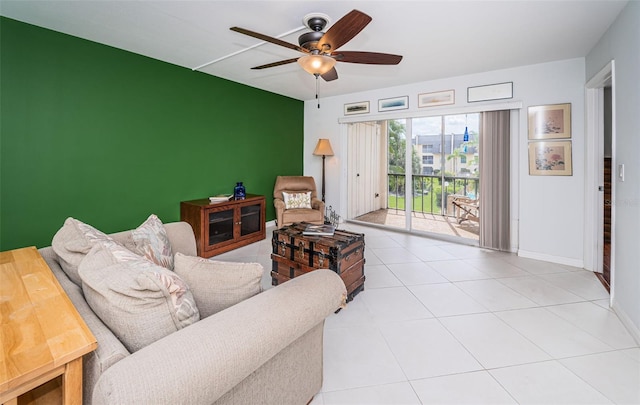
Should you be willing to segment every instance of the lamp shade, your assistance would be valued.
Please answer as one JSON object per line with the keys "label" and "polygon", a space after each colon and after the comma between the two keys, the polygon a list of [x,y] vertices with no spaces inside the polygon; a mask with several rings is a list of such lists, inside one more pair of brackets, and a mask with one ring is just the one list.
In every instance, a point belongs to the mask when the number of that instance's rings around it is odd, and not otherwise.
{"label": "lamp shade", "polygon": [[321,75],[327,72],[333,68],[336,62],[336,60],[328,56],[322,55],[316,54],[318,55],[308,55],[300,57],[297,61],[300,66],[306,71],[311,74],[317,75]]}
{"label": "lamp shade", "polygon": [[319,139],[315,149],[312,155],[327,156],[333,156],[334,154],[330,143],[328,139]]}

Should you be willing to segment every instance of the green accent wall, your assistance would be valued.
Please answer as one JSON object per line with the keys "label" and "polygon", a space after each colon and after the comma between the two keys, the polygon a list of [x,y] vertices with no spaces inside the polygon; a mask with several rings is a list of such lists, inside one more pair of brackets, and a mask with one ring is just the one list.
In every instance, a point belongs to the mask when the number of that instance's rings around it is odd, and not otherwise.
{"label": "green accent wall", "polygon": [[165,223],[179,220],[179,201],[201,198],[220,193],[232,193],[236,182],[241,180],[249,193],[266,195],[267,221],[276,218],[271,197],[276,175],[301,175],[303,171],[303,102],[222,79],[128,52],[5,18],[0,19],[0,251],[31,245],[42,247],[50,245],[52,237],[67,217],[77,218],[107,233],[135,228],[154,212]]}

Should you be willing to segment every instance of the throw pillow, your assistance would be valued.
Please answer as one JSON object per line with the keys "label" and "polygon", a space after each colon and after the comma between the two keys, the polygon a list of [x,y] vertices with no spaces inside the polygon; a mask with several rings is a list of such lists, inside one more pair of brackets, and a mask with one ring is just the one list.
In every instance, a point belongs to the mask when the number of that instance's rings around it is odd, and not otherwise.
{"label": "throw pillow", "polygon": [[286,209],[303,208],[312,208],[311,203],[311,192],[310,191],[306,192],[283,192],[283,196]]}
{"label": "throw pillow", "polygon": [[261,292],[262,291],[260,282],[263,274],[263,267],[258,263],[242,263],[214,261],[198,257],[184,255],[176,252],[175,259],[175,272],[180,275],[190,286],[202,319],[234,305]]}
{"label": "throw pillow", "polygon": [[136,249],[137,253],[154,263],[169,269],[173,271],[174,263],[171,245],[166,231],[162,222],[156,215],[152,214],[147,220],[132,232],[132,236]]}
{"label": "throw pillow", "polygon": [[178,275],[139,256],[113,241],[103,241],[95,245],[80,264],[79,272],[86,301],[96,314],[122,342],[127,349],[132,353],[167,335],[194,323],[200,319],[196,303],[187,285]]}
{"label": "throw pillow", "polygon": [[60,264],[63,270],[72,281],[79,286],[83,283],[78,273],[78,266],[97,241],[107,241],[112,239],[107,235],[93,227],[69,216],[65,221],[63,225],[54,236],[52,240],[52,247],[59,259]]}

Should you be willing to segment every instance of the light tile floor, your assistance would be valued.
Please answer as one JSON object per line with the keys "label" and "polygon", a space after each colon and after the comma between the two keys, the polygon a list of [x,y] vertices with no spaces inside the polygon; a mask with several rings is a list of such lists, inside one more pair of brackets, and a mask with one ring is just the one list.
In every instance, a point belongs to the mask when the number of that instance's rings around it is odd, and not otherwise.
{"label": "light tile floor", "polygon": [[[522,258],[512,254],[502,253],[401,233],[347,223],[340,228],[365,233],[365,289],[344,309],[326,319],[324,346],[324,385],[311,405],[365,404],[640,404],[640,348],[613,312],[607,309],[609,296],[593,274],[576,268]],[[270,261],[272,228],[267,228],[267,239],[216,257],[220,260],[260,262],[265,268],[263,287],[271,288]]]}

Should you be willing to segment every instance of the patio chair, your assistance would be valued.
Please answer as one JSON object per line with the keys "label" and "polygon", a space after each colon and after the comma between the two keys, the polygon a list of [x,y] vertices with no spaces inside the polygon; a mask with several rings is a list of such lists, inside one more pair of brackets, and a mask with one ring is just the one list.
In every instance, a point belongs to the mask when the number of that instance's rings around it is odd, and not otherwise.
{"label": "patio chair", "polygon": [[459,224],[466,220],[473,221],[479,224],[479,200],[463,196],[457,196],[453,198],[452,203],[456,208],[456,219]]}

